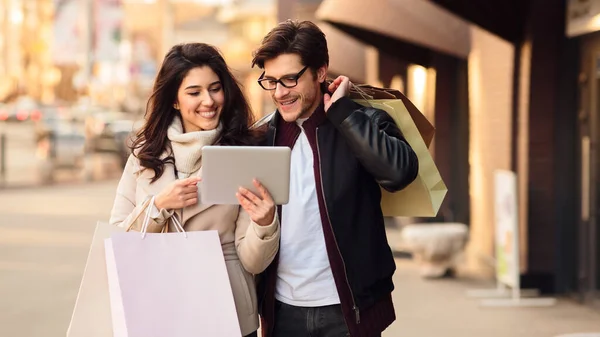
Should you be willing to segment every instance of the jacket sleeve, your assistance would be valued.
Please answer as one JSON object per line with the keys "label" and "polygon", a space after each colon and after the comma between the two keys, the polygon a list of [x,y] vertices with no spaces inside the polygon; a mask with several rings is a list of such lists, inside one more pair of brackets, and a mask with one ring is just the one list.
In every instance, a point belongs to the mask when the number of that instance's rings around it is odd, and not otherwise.
{"label": "jacket sleeve", "polygon": [[364,167],[375,179],[381,187],[390,192],[395,192],[403,189],[415,180],[418,174],[418,159],[416,154],[405,139],[392,117],[383,110],[363,106],[344,96],[329,107],[327,114],[328,118],[343,135],[352,151]]}
{"label": "jacket sleeve", "polygon": [[[126,228],[129,230],[140,231],[144,221],[152,196],[148,195],[141,204],[137,205],[136,202],[137,180],[136,176],[139,166],[137,159],[132,155],[130,155],[117,188],[116,194],[109,222],[110,224]],[[172,216],[173,212],[162,209],[157,216],[151,217],[147,232],[161,232],[167,220]]]}
{"label": "jacket sleeve", "polygon": [[248,213],[240,206],[238,217],[236,221],[235,240],[237,253],[244,268],[250,273],[255,275],[259,274],[265,270],[273,260],[279,248],[280,236],[280,225],[277,213],[271,225],[265,226],[261,226],[252,221]]}

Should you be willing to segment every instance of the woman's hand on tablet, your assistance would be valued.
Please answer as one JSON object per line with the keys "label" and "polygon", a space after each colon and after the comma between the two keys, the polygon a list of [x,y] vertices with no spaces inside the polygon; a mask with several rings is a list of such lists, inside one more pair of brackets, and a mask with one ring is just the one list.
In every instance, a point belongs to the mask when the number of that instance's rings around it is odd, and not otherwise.
{"label": "woman's hand on tablet", "polygon": [[191,177],[185,179],[177,180],[169,185],[160,193],[155,197],[155,206],[159,209],[165,209],[170,210],[183,208],[198,203],[198,190],[197,183],[202,179],[198,177]]}
{"label": "woman's hand on tablet", "polygon": [[239,192],[235,194],[240,204],[249,215],[252,221],[261,226],[267,226],[273,223],[276,210],[276,206],[269,192],[258,180],[254,179],[253,183],[259,192],[260,196],[256,195],[247,189],[240,187]]}

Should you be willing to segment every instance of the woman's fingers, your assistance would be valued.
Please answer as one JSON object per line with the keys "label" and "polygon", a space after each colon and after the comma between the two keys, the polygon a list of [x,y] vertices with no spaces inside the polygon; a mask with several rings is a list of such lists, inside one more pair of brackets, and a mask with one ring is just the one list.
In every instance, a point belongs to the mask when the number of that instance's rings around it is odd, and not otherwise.
{"label": "woman's fingers", "polygon": [[252,192],[247,189],[240,187],[238,193],[239,193],[251,202],[256,205],[259,205],[262,201],[262,199],[257,196]]}

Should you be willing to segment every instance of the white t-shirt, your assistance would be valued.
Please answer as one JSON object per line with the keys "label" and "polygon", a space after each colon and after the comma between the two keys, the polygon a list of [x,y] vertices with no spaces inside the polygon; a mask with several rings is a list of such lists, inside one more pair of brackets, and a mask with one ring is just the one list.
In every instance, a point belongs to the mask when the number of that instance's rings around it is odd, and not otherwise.
{"label": "white t-shirt", "polygon": [[[279,252],[279,261],[275,295],[277,300],[290,305],[306,307],[314,307],[339,304],[340,302],[327,254],[318,201],[316,185],[313,167],[314,162],[313,153],[303,128],[291,152],[290,198],[288,204],[282,206],[281,242]],[[305,120],[298,120],[300,128]]]}

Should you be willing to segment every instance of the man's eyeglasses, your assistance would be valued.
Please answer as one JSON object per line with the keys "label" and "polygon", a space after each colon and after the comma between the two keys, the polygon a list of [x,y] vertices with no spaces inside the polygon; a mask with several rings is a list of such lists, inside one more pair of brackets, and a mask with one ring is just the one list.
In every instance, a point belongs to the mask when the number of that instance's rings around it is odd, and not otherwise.
{"label": "man's eyeglasses", "polygon": [[280,83],[283,87],[288,88],[293,88],[298,84],[298,80],[309,67],[305,66],[302,70],[295,75],[291,76],[286,76],[282,78],[278,79],[267,78],[263,78],[264,72],[261,75],[258,80],[259,85],[265,90],[269,90],[269,91],[277,89],[277,83]]}

